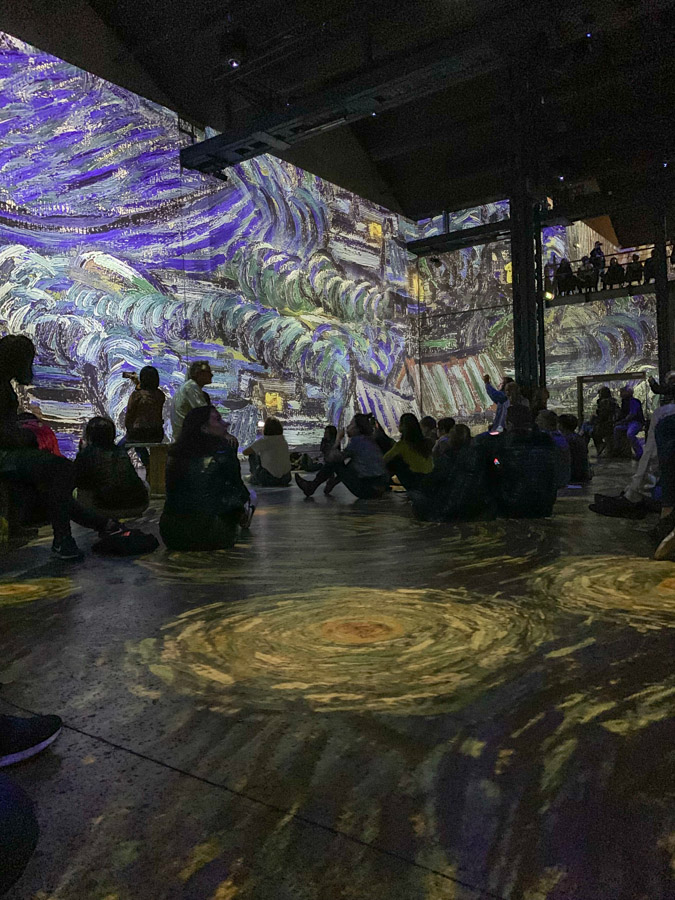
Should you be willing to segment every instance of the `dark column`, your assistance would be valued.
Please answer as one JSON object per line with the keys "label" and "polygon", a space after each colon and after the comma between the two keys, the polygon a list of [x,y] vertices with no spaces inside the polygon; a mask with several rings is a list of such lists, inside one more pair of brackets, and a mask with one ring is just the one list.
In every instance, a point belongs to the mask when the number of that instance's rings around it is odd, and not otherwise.
{"label": "dark column", "polygon": [[538,203],[535,209],[535,261],[536,275],[537,319],[538,367],[538,382],[540,386],[546,386],[546,352],[545,329],[544,282],[542,240],[541,207]]}
{"label": "dark column", "polygon": [[511,199],[511,238],[513,287],[513,316],[515,371],[516,381],[524,387],[535,388],[538,383],[537,306],[535,250],[534,206],[525,189],[525,184],[521,183],[520,188]]}
{"label": "dark column", "polygon": [[667,266],[666,237],[666,215],[660,200],[656,205],[654,220],[654,242],[656,310],[658,350],[659,378],[662,383],[665,379],[666,373],[675,367],[675,312],[669,289]]}
{"label": "dark column", "polygon": [[536,176],[535,138],[533,124],[531,74],[526,71],[520,70],[512,74],[514,176],[512,194],[510,199],[513,308],[515,373],[516,381],[524,387],[534,389],[538,383],[537,308],[534,205],[531,194],[531,179]]}

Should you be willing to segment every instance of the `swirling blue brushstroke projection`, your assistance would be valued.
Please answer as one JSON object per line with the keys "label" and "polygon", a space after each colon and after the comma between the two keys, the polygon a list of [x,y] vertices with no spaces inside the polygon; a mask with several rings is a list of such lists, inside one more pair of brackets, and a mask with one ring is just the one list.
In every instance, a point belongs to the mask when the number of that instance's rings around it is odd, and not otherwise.
{"label": "swirling blue brushstroke projection", "polygon": [[[326,420],[337,422],[357,407],[374,410],[391,429],[406,409],[460,415],[477,424],[489,403],[482,387],[482,371],[497,375],[512,364],[509,244],[493,244],[445,255],[439,266],[409,261],[405,242],[441,230],[442,218],[414,223],[273,157],[263,156],[230,169],[228,184],[180,168],[179,149],[187,140],[174,113],[0,32],[0,333],[24,331],[34,339],[38,350],[35,385],[30,393],[69,444],[92,413],[109,413],[121,425],[131,385],[121,373],[152,362],[159,369],[163,388],[172,394],[184,379],[189,360],[209,358],[216,373],[211,395],[225,409],[242,443],[254,437],[257,420],[272,412],[283,417],[291,442],[307,440]],[[551,312],[547,323],[553,385],[570,392],[575,374],[629,369],[654,356],[653,310],[635,298]],[[450,214],[450,228],[469,227],[508,216],[508,201]],[[565,234],[551,231],[544,244],[562,255],[566,246]],[[420,344],[417,322],[427,312],[435,323]],[[415,357],[421,348],[430,362],[426,370]]]}

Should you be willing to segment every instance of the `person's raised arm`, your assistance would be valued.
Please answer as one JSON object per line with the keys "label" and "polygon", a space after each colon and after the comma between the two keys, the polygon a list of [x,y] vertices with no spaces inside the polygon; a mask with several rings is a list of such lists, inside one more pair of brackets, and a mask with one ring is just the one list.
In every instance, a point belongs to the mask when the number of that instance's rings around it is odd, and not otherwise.
{"label": "person's raised arm", "polygon": [[494,403],[504,403],[508,398],[506,393],[495,388],[491,383],[490,377],[487,373],[484,377],[484,381],[487,393]]}

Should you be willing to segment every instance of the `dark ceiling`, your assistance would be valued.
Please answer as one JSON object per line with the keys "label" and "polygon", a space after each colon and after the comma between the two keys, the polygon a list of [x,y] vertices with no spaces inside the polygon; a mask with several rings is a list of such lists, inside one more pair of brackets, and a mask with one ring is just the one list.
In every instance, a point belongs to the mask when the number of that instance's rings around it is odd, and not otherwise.
{"label": "dark ceiling", "polygon": [[[76,63],[173,107],[185,118],[228,134],[255,131],[261,122],[320,107],[327,94],[360,80],[391,79],[392,69],[411,70],[443,57],[452,63],[450,73],[424,89],[401,85],[399,106],[364,115],[283,151],[278,155],[416,219],[511,195],[514,154],[524,116],[534,190],[553,196],[562,208],[590,215],[608,213],[624,246],[652,240],[652,197],[660,198],[675,225],[671,179],[675,163],[675,0],[569,0],[555,5],[534,0],[293,0],[199,0],[81,0],[61,7],[61,23],[73,16],[67,46],[59,46],[58,29],[43,28],[41,47]],[[117,53],[92,60],[91,35],[84,30],[81,47],[73,40],[77,3],[94,11],[117,43]],[[17,36],[36,42],[36,17],[53,15],[53,5],[31,0],[32,19]],[[227,65],[232,54],[244,54],[238,69]],[[0,27],[13,30],[5,12],[0,12]]]}

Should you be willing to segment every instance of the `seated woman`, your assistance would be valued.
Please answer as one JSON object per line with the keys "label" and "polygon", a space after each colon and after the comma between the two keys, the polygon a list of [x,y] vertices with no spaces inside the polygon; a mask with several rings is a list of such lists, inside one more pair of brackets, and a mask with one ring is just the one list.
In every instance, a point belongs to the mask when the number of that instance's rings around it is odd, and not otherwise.
{"label": "seated woman", "polygon": [[190,551],[226,549],[234,545],[238,527],[248,527],[254,510],[250,503],[250,495],[241,478],[241,471],[236,449],[228,439],[227,427],[215,406],[196,407],[186,414],[178,440],[169,452],[166,474],[166,500],[160,520],[160,534],[168,549]]}
{"label": "seated woman", "polygon": [[[329,459],[311,482],[296,474],[294,481],[309,498],[322,483],[329,482],[330,487],[341,481],[358,499],[371,499],[380,497],[386,492],[389,479],[383,461],[383,456],[374,438],[372,423],[367,415],[359,413],[354,416],[347,429],[349,441],[344,451],[334,450]],[[338,444],[342,437],[342,432],[338,432]]]}
{"label": "seated woman", "polygon": [[138,475],[125,449],[115,446],[115,426],[111,418],[96,416],[87,423],[81,447],[75,460],[75,480],[78,501],[86,508],[103,513],[109,512],[118,517],[139,515],[147,508],[149,499],[147,488]]}
{"label": "seated woman", "polygon": [[291,481],[291,461],[288,445],[283,435],[283,426],[278,419],[271,417],[265,421],[262,437],[243,451],[244,456],[249,457],[251,475],[250,480],[251,484],[264,487],[287,487]]}
{"label": "seated woman", "polygon": [[[163,418],[163,409],[166,398],[164,393],[159,387],[159,374],[156,368],[152,366],[146,366],[141,369],[137,387],[130,395],[124,421],[126,432],[125,443],[133,446],[136,441],[143,443],[161,443],[164,437]],[[149,464],[149,450],[144,447],[137,447],[136,451],[146,469]]]}
{"label": "seated woman", "polygon": [[415,490],[420,488],[424,477],[433,471],[433,462],[432,453],[428,443],[423,434],[417,417],[411,413],[404,413],[401,417],[399,424],[401,439],[384,455],[384,462],[389,472],[397,477],[400,483],[408,490]]}

